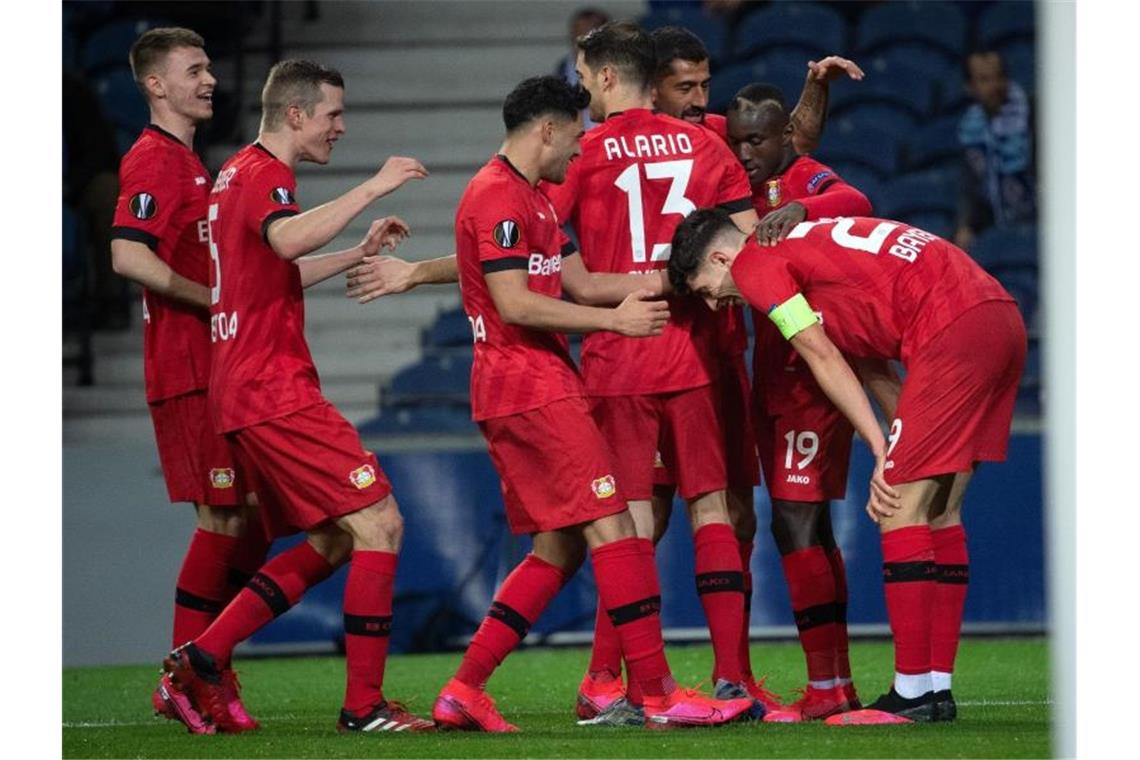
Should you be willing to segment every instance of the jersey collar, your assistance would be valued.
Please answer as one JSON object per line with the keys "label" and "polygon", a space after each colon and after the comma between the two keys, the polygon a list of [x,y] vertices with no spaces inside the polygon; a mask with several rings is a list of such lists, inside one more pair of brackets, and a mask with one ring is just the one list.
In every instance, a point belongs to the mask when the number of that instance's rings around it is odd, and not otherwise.
{"label": "jersey collar", "polygon": [[518,168],[514,166],[506,155],[499,153],[495,157],[508,167],[512,172],[529,185],[530,185],[530,181]]}
{"label": "jersey collar", "polygon": [[168,131],[153,123],[147,125],[146,129],[150,130],[184,147],[188,147],[179,138]]}

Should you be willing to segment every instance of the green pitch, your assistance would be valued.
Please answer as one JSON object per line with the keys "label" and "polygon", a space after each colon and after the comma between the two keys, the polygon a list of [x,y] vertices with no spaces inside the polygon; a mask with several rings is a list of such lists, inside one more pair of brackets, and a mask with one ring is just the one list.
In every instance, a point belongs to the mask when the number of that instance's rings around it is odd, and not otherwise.
{"label": "green pitch", "polygon": [[[954,687],[960,718],[953,724],[834,728],[816,724],[742,724],[721,728],[664,732],[577,727],[573,717],[574,696],[588,654],[582,649],[537,649],[514,653],[488,685],[505,717],[520,726],[523,733],[501,737],[466,733],[337,735],[334,726],[343,692],[343,660],[336,658],[238,660],[246,705],[264,726],[258,733],[230,736],[190,736],[177,724],[150,716],[149,695],[156,682],[157,666],[64,669],[63,676],[63,757],[285,758],[312,757],[716,757],[1048,757],[1050,716],[1047,642],[1041,639],[975,639],[962,642]],[[437,691],[457,667],[458,654],[394,656],[387,664],[386,693],[427,716]],[[754,644],[751,651],[758,673],[768,673],[767,685],[787,697],[804,681],[803,658],[797,644]],[[888,643],[859,643],[851,647],[856,681],[865,700],[874,699],[889,683],[891,652]],[[678,680],[692,685],[708,676],[712,656],[708,646],[670,646],[668,652]]]}

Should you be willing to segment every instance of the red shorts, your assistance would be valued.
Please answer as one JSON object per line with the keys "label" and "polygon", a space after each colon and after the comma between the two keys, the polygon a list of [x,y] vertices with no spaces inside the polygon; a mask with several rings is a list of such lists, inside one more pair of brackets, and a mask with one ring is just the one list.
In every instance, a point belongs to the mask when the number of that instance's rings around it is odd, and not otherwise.
{"label": "red shorts", "polygon": [[754,403],[755,434],[770,498],[803,503],[845,499],[853,431],[852,426],[821,389],[808,366],[770,322],[766,319],[756,325],[756,350],[763,352],[758,363]]}
{"label": "red shorts", "polygon": [[241,463],[254,471],[258,477],[259,495],[263,489],[269,498],[261,498],[262,517],[269,535],[280,536],[311,529],[331,520],[360,510],[384,499],[391,493],[391,487],[374,454],[364,450],[357,431],[329,402],[323,401],[287,415],[228,433]]}
{"label": "red shorts", "polygon": [[[760,484],[760,472],[757,455],[757,446],[751,421],[752,415],[751,390],[743,354],[731,354],[726,357],[714,386],[717,393],[724,437],[723,441],[726,469],[726,481],[729,488],[749,489]],[[653,486],[675,486],[676,480],[659,451],[654,463]]]}
{"label": "red shorts", "polygon": [[492,461],[499,474],[509,527],[515,535],[549,531],[589,522],[627,510],[627,503],[617,488],[610,448],[590,416],[587,402],[579,396],[555,401],[537,409],[517,414],[484,420],[478,423],[487,442]]}
{"label": "red shorts", "polygon": [[235,507],[244,503],[244,493],[251,489],[241,478],[229,445],[224,436],[213,431],[207,409],[206,391],[197,391],[152,403],[149,407],[154,427],[160,463],[171,502],[188,502],[216,507]]}
{"label": "red shorts", "polygon": [[659,455],[665,467],[677,476],[681,497],[688,499],[726,488],[727,481],[723,433],[716,392],[712,384],[669,393],[633,396],[597,396],[590,400],[591,411],[600,430],[616,454],[615,466],[624,493],[629,500],[649,500],[652,495],[656,459]]}
{"label": "red shorts", "polygon": [[969,471],[976,462],[1005,460],[1013,411],[1027,349],[1025,326],[1014,302],[985,302],[967,310],[915,354],[908,367],[888,443],[886,480],[894,485],[945,474]]}

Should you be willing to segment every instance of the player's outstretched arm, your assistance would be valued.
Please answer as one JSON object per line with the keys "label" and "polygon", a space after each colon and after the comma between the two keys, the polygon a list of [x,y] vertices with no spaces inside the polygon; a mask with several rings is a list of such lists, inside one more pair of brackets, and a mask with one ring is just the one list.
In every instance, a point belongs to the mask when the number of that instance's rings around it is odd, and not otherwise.
{"label": "player's outstretched arm", "polygon": [[819,61],[809,61],[805,83],[798,102],[790,115],[793,130],[793,143],[796,150],[801,155],[809,153],[816,149],[820,142],[825,124],[830,82],[846,74],[850,78],[857,81],[863,79],[864,73],[860,67],[849,59],[834,55],[826,57]]}
{"label": "player's outstretched arm", "polygon": [[645,300],[653,297],[649,291],[638,291],[628,296],[615,308],[603,308],[574,304],[531,291],[528,287],[528,272],[522,269],[510,269],[485,274],[488,290],[502,319],[509,324],[553,332],[580,333],[611,331],[630,337],[642,337],[661,334],[669,317],[667,302],[658,300]]}
{"label": "player's outstretched arm", "polygon": [[826,335],[822,326],[817,323],[805,328],[790,338],[791,345],[807,362],[816,380],[828,397],[847,418],[868,444],[877,462],[871,481],[870,496],[867,508],[868,513],[875,521],[891,515],[901,507],[900,495],[885,481],[884,470],[886,451],[886,441],[858,379],[840,352]]}
{"label": "player's outstretched arm", "polygon": [[392,192],[409,180],[426,178],[428,172],[417,159],[391,156],[373,177],[330,202],[296,215],[278,219],[270,224],[266,232],[266,239],[279,257],[290,261],[315,251],[328,243],[372,202]]}
{"label": "player's outstretched arm", "polygon": [[116,273],[143,286],[152,292],[207,310],[209,306],[209,288],[205,285],[189,280],[176,272],[143,243],[116,237],[111,243],[112,265]]}
{"label": "player's outstretched arm", "polygon": [[561,258],[561,270],[563,287],[578,304],[600,306],[608,306],[620,303],[631,294],[640,291],[646,291],[653,297],[659,297],[670,291],[668,272],[664,269],[642,274],[594,273],[587,270],[581,256],[576,253]]}
{"label": "player's outstretched arm", "polygon": [[453,255],[416,262],[408,262],[395,256],[369,256],[348,271],[346,278],[346,297],[356,299],[361,305],[384,295],[403,293],[423,284],[442,284],[458,282],[457,256]]}
{"label": "player's outstretched arm", "polygon": [[893,366],[889,361],[880,359],[854,358],[853,363],[857,374],[888,420],[893,419],[897,408],[898,399],[901,394],[901,382]]}
{"label": "player's outstretched arm", "polygon": [[368,232],[358,245],[345,250],[319,255],[300,258],[296,262],[301,274],[302,287],[306,288],[339,274],[358,264],[368,256],[376,256],[382,248],[392,250],[410,234],[410,227],[399,217],[392,216],[373,221]]}

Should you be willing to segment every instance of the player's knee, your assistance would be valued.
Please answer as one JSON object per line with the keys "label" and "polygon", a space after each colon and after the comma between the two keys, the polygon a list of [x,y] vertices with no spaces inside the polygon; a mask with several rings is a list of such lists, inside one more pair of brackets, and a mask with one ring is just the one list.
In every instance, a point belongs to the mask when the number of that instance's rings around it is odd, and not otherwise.
{"label": "player's knee", "polygon": [[785,555],[820,543],[820,537],[816,528],[816,519],[817,511],[814,504],[773,500],[772,507],[771,531],[780,554]]}
{"label": "player's knee", "polygon": [[717,491],[698,496],[690,500],[688,504],[691,526],[694,532],[708,524],[732,524],[727,505],[724,491]]}
{"label": "player's knee", "polygon": [[333,526],[308,532],[307,540],[311,546],[334,567],[338,567],[348,560],[353,548],[353,539],[349,534]]}
{"label": "player's knee", "polygon": [[197,505],[197,527],[207,532],[236,537],[243,535],[246,529],[248,520],[245,509],[228,507],[224,508],[205,505]]}
{"label": "player's knee", "polygon": [[399,550],[404,530],[403,520],[395,500],[391,495],[383,500],[339,519],[337,524],[345,531],[351,535],[354,549],[388,551],[395,552]]}

